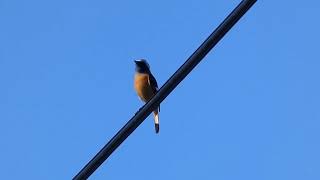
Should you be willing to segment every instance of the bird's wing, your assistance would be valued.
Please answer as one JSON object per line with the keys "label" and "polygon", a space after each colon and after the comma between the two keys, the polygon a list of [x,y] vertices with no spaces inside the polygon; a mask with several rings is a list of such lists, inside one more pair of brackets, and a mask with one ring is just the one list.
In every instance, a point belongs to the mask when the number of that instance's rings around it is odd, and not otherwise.
{"label": "bird's wing", "polygon": [[[152,74],[150,73],[148,77],[149,77],[149,83],[152,89],[154,94],[156,94],[158,90],[158,85],[156,80]],[[160,104],[159,106],[159,113],[160,111]]]}
{"label": "bird's wing", "polygon": [[151,86],[154,93],[156,93],[158,89],[157,81],[156,80],[152,74],[150,73],[148,77],[149,77],[148,81],[149,80],[150,87]]}

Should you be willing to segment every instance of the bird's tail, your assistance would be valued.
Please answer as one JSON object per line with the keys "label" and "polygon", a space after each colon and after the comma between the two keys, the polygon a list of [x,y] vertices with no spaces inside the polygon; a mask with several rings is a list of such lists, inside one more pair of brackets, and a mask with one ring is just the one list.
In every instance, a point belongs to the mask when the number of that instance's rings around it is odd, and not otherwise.
{"label": "bird's tail", "polygon": [[155,128],[155,132],[158,133],[159,133],[159,114],[158,110],[156,110],[152,113],[154,113],[154,118]]}

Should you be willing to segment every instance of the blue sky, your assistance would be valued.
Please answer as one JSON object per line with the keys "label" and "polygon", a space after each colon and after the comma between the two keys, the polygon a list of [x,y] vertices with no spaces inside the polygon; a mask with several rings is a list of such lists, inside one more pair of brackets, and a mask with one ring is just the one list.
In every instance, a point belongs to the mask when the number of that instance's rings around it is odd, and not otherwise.
{"label": "blue sky", "polygon": [[[133,89],[134,58],[147,58],[160,87],[239,2],[235,0],[157,1],[138,0],[134,1],[70,0],[43,1],[39,0],[0,0],[0,111],[1,175],[3,179],[39,179],[43,180],[70,179],[93,157],[142,105]],[[150,116],[112,155],[91,177],[91,179],[145,179],[156,180],[171,179],[270,180],[281,180],[320,179],[320,94],[319,15],[319,2],[314,0],[306,1],[260,1],[255,5],[162,104],[160,119],[160,135],[154,133],[153,121]]]}

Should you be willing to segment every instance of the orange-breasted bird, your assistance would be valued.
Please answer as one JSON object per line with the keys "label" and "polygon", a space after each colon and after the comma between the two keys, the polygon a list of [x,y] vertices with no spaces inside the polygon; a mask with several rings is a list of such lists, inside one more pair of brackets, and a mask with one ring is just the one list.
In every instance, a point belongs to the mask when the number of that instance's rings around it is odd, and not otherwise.
{"label": "orange-breasted bird", "polygon": [[[155,95],[158,90],[158,87],[156,79],[155,79],[150,70],[150,66],[149,65],[145,59],[134,60],[136,66],[135,66],[134,87],[138,95],[142,101],[147,102]],[[155,130],[157,134],[159,131],[159,116],[160,106],[153,111],[154,116]]]}

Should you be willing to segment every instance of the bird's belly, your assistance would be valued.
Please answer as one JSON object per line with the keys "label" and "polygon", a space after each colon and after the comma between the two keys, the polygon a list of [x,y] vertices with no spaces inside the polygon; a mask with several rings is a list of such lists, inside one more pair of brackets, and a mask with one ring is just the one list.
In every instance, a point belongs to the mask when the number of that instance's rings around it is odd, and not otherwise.
{"label": "bird's belly", "polygon": [[149,79],[148,75],[141,74],[137,74],[135,75],[135,79],[134,86],[136,91],[139,97],[145,102],[149,101],[153,96],[154,94],[151,87],[150,88]]}

